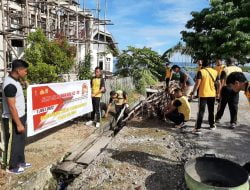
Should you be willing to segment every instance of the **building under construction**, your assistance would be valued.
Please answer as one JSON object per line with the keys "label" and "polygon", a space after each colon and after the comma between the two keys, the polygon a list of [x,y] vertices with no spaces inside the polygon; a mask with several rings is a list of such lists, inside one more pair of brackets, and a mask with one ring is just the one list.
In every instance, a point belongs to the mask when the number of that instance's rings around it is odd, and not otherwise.
{"label": "building under construction", "polygon": [[111,34],[106,30],[106,26],[110,24],[110,20],[106,20],[106,8],[104,11],[104,19],[100,19],[100,4],[99,0],[97,2],[96,15],[94,15],[91,10],[85,8],[85,0],[5,0],[1,0],[0,15],[0,77],[5,76],[8,70],[8,66],[11,61],[18,58],[22,58],[24,53],[24,49],[30,45],[26,43],[26,39],[29,33],[36,31],[36,29],[41,28],[49,39],[53,39],[60,35],[66,36],[70,43],[75,45],[77,50],[76,55],[76,64],[84,60],[86,54],[91,53],[91,68],[93,69],[98,65],[107,73],[112,73],[113,69],[113,61],[114,53],[117,48]]}

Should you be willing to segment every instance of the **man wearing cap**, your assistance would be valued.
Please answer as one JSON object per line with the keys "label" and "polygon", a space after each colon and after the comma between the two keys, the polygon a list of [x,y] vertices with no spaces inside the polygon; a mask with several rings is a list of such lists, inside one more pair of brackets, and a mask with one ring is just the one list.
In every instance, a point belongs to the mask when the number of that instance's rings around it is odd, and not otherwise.
{"label": "man wearing cap", "polygon": [[22,85],[21,86],[20,80],[24,78],[27,74],[28,65],[25,61],[21,60],[14,60],[12,63],[12,70],[10,74],[4,79],[3,88],[3,112],[2,116],[5,133],[5,151],[6,163],[10,173],[18,174],[24,172],[24,169],[31,166],[31,164],[25,162],[24,148],[25,148],[26,131],[25,127],[26,123],[25,102]]}

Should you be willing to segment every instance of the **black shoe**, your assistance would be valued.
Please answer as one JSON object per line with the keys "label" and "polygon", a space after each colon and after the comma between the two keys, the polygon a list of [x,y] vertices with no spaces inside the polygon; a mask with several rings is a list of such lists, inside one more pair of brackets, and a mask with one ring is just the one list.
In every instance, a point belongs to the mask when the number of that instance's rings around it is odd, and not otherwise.
{"label": "black shoe", "polygon": [[202,133],[199,129],[195,129],[191,132],[196,135],[201,135]]}
{"label": "black shoe", "polygon": [[214,124],[210,126],[210,130],[215,130],[216,129],[216,125]]}
{"label": "black shoe", "polygon": [[218,123],[218,125],[221,121],[221,119],[217,119],[216,118],[215,123]]}
{"label": "black shoe", "polygon": [[231,129],[235,129],[237,125],[236,123],[231,123],[230,128]]}

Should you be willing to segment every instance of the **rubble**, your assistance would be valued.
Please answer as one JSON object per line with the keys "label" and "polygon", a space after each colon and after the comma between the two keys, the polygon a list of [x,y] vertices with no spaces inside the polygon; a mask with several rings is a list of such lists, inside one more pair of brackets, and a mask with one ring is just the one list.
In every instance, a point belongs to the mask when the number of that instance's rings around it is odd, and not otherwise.
{"label": "rubble", "polygon": [[130,121],[128,127],[123,128],[116,137],[112,140],[108,146],[86,170],[67,187],[68,190],[83,189],[137,189],[141,190],[150,189],[167,189],[186,190],[184,179],[184,162],[195,156],[199,156],[203,153],[197,150],[198,147],[193,145],[182,133],[169,133],[173,129],[165,125],[162,121],[152,120],[143,120],[138,123],[136,119]]}

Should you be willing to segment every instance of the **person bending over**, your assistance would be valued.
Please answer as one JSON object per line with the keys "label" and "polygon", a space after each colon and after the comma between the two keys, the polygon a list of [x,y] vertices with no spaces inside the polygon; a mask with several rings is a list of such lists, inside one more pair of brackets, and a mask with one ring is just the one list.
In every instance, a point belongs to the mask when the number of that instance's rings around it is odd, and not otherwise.
{"label": "person bending over", "polygon": [[126,92],[121,90],[116,90],[118,91],[111,91],[110,94],[110,98],[106,114],[105,113],[105,117],[108,117],[108,115],[113,104],[115,105],[115,118],[118,123],[117,124],[118,127],[120,127],[122,123],[121,122],[121,118],[119,118],[120,115],[122,111],[125,106],[128,107],[127,100],[127,94]]}

